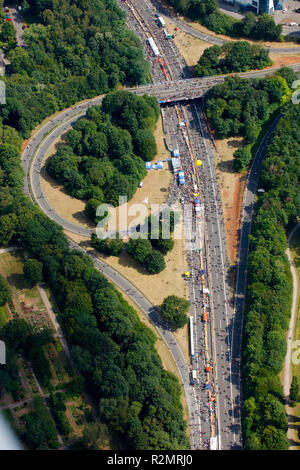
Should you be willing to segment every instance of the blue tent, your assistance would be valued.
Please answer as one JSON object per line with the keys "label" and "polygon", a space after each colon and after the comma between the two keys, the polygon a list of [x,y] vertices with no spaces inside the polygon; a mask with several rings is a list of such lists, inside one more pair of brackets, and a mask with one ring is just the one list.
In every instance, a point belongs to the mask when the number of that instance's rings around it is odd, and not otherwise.
{"label": "blue tent", "polygon": [[184,173],[185,172],[181,171],[178,173],[179,183],[182,185],[186,184],[185,183],[185,178]]}
{"label": "blue tent", "polygon": [[155,165],[154,168],[157,169],[163,169],[163,162],[162,161],[158,161]]}

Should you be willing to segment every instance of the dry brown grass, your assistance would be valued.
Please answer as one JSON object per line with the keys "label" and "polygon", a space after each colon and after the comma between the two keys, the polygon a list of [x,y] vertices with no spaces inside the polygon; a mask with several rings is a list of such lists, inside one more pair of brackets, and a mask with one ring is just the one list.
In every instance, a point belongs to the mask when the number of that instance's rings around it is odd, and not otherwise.
{"label": "dry brown grass", "polygon": [[[271,59],[274,63],[272,67],[278,67],[285,66],[293,64],[300,62],[300,54],[286,54],[270,53],[270,57]],[[299,47],[299,51],[300,53],[300,49]]]}
{"label": "dry brown grass", "polygon": [[[195,66],[205,49],[212,46],[212,44],[201,40],[179,29],[175,32],[175,26],[167,19],[165,19],[168,30],[172,35],[175,35],[174,41],[181,54],[184,58],[188,66],[191,67]],[[270,53],[270,57],[273,62],[272,67],[279,67],[294,64],[300,62],[300,46],[299,48],[299,54],[292,53],[290,54]],[[261,45],[267,45],[270,47],[277,47],[279,48],[292,47],[291,43],[279,43],[275,45],[272,43],[266,43]],[[204,32],[217,36],[197,23],[193,23],[192,26]],[[224,39],[226,37],[220,36]]]}
{"label": "dry brown grass", "polygon": [[233,153],[243,145],[243,137],[236,137],[222,140],[216,140],[217,149],[216,158],[216,162],[217,172],[221,190],[222,201],[226,234],[228,254],[231,264],[235,262],[236,260],[238,245],[238,232],[240,224],[241,206],[246,176],[234,172],[233,167],[233,162],[234,160]]}
{"label": "dry brown grass", "polygon": [[175,32],[175,27],[166,17],[165,19],[168,31],[175,36],[174,41],[178,49],[189,67],[195,66],[198,61],[204,50],[211,46],[211,44],[194,37],[186,33],[179,29]]}

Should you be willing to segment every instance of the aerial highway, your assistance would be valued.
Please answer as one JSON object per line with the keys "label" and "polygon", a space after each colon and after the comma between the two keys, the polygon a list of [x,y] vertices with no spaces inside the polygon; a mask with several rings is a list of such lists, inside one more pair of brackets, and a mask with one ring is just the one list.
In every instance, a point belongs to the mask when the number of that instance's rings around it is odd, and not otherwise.
{"label": "aerial highway", "polygon": [[[134,93],[155,95],[162,104],[162,112],[166,137],[170,150],[178,148],[186,175],[186,185],[183,190],[175,192],[175,199],[183,195],[187,202],[193,202],[195,184],[199,190],[205,215],[198,221],[193,215],[190,220],[190,231],[196,230],[199,235],[199,251],[190,249],[188,243],[186,248],[187,264],[192,277],[187,281],[192,305],[191,312],[196,350],[193,367],[197,372],[197,387],[190,386],[190,369],[172,334],[160,324],[155,310],[148,300],[126,279],[96,257],[94,252],[87,252],[95,260],[96,267],[117,285],[147,314],[167,343],[178,367],[186,393],[190,418],[191,448],[196,449],[210,448],[211,438],[217,439],[219,449],[241,449],[241,416],[240,359],[242,320],[246,282],[245,273],[248,250],[248,240],[256,190],[256,181],[260,163],[263,157],[266,140],[262,143],[248,178],[243,207],[243,221],[239,255],[240,259],[235,303],[234,294],[228,280],[228,265],[225,233],[220,194],[214,162],[214,149],[200,101],[192,99],[202,97],[206,90],[223,81],[225,77],[210,77],[203,79],[190,78],[188,70],[174,43],[164,39],[162,32],[155,23],[155,9],[149,1],[132,1],[119,2],[128,13],[128,24],[139,36],[143,42],[151,65],[154,84],[128,89]],[[22,161],[25,172],[25,190],[47,215],[68,231],[87,237],[91,235],[92,229],[80,227],[64,219],[52,209],[44,195],[40,177],[45,157],[53,143],[72,126],[74,122],[85,114],[88,107],[101,103],[103,97],[97,97],[88,101],[80,103],[60,113],[44,124],[29,141],[23,153]],[[154,57],[147,41],[152,36],[161,51],[161,62]],[[263,71],[241,74],[248,77],[259,76],[274,72],[274,68]],[[195,161],[200,158],[203,162],[202,168],[195,170]],[[205,278],[198,282],[198,273],[204,269]],[[82,247],[71,241],[71,246],[86,252]],[[208,322],[203,322],[204,308],[208,314]],[[300,71],[300,64],[292,67]],[[178,127],[184,121],[184,126]]]}
{"label": "aerial highway", "polygon": [[[209,43],[216,45],[221,46],[225,43],[230,41],[232,39],[227,39],[225,40],[217,37],[212,34],[206,33],[199,30],[190,25],[186,22],[180,19],[178,15],[169,8],[167,8],[162,5],[157,1],[153,0],[148,0],[148,5],[152,4],[160,14],[162,14],[172,23],[183,31],[190,35]],[[265,46],[270,51],[268,52],[285,54],[296,53],[300,54],[300,46],[282,47],[273,47]]]}
{"label": "aerial highway", "polygon": [[[74,122],[85,114],[88,107],[102,102],[102,96],[94,100],[84,103],[79,104],[71,108],[64,111],[46,123],[39,130],[29,141],[22,155],[22,163],[25,173],[24,188],[25,192],[29,195],[50,218],[67,230],[80,235],[89,237],[92,233],[92,229],[83,229],[77,225],[71,224],[56,213],[51,207],[47,201],[42,188],[40,178],[40,172],[44,159],[45,154],[49,149],[55,140],[61,136]],[[154,325],[161,336],[167,345],[173,357],[181,378],[187,401],[190,419],[190,426],[191,430],[199,421],[199,417],[193,411],[197,405],[197,401],[194,388],[190,385],[190,370],[186,360],[172,333],[161,324],[157,312],[146,297],[128,280],[104,262],[97,258],[96,253],[92,250],[87,250],[69,238],[70,247],[86,254],[92,257],[96,268],[123,291],[147,316]],[[191,447],[195,447],[192,435],[191,437]]]}
{"label": "aerial highway", "polygon": [[[188,267],[192,273],[199,272],[199,262],[203,263],[206,271],[205,287],[210,293],[209,299],[205,299],[203,286],[190,284],[191,314],[195,320],[196,364],[200,381],[198,396],[202,422],[201,428],[194,432],[204,433],[206,442],[209,431],[211,437],[217,438],[219,449],[241,449],[240,397],[240,379],[239,356],[232,361],[231,352],[233,335],[241,341],[240,325],[236,324],[238,330],[234,331],[234,309],[230,302],[232,294],[228,279],[228,265],[225,233],[220,194],[215,168],[213,161],[215,150],[211,142],[209,131],[206,125],[200,102],[178,102],[175,95],[176,106],[163,105],[164,127],[168,143],[173,148],[179,148],[187,179],[185,199],[193,200],[193,187],[196,180],[201,194],[205,211],[204,236],[205,241],[202,253],[203,260],[195,253],[187,252]],[[139,24],[142,18],[142,24],[136,26],[135,30],[144,44],[153,68],[157,66],[159,72],[161,64],[151,57],[151,52],[147,46],[147,39],[150,33],[159,49],[167,72],[166,85],[171,87],[174,82],[179,81],[178,95],[190,96],[191,91],[197,89],[197,80],[190,78],[188,69],[173,42],[165,40],[162,29],[157,26],[155,15],[157,11],[149,1],[128,0],[120,3],[127,5],[130,28],[134,26],[133,15]],[[207,428],[206,408],[211,406],[207,396],[207,391],[203,389],[203,372],[209,364],[212,368],[210,379],[217,407],[210,414],[210,429]],[[210,77],[199,82],[204,84],[207,89],[224,79],[224,77]],[[204,165],[194,175],[195,162],[200,157]],[[205,326],[202,321],[204,307],[207,308],[209,322]],[[178,131],[178,113],[186,124]]]}

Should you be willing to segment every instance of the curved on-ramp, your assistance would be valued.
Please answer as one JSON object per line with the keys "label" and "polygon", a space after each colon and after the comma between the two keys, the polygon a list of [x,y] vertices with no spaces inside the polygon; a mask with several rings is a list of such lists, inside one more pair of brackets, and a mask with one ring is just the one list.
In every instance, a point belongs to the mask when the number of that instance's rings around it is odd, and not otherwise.
{"label": "curved on-ramp", "polygon": [[[24,190],[46,215],[61,226],[66,230],[82,236],[90,237],[92,230],[80,227],[64,219],[52,209],[44,194],[40,179],[40,172],[45,156],[54,142],[65,132],[72,126],[72,124],[83,116],[88,108],[96,104],[101,104],[103,97],[98,97],[87,102],[79,104],[67,109],[55,116],[44,124],[29,141],[22,155],[22,163],[25,173],[24,186]],[[195,392],[194,388],[190,384],[190,373],[189,366],[178,344],[171,332],[160,324],[159,317],[156,310],[146,297],[128,280],[104,262],[95,257],[94,252],[86,250],[69,238],[71,248],[87,254],[93,258],[96,268],[121,289],[147,316],[165,342],[172,355],[179,372],[182,382],[187,400],[190,423],[192,427],[198,419],[195,412],[197,404]],[[195,449],[194,443],[191,442],[192,449]]]}

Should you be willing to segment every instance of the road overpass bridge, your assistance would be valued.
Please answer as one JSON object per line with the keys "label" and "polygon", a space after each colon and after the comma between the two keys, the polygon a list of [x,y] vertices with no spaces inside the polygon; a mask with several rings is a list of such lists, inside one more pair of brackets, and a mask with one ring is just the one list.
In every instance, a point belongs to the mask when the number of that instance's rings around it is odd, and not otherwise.
{"label": "road overpass bridge", "polygon": [[178,80],[137,87],[128,89],[128,91],[135,93],[139,95],[148,94],[156,97],[160,103],[176,101],[182,101],[191,100],[203,97],[208,89],[220,83],[224,82],[224,77],[210,77],[209,79],[197,78]]}
{"label": "road overpass bridge", "polygon": [[[226,76],[224,74],[223,76],[185,79],[169,81],[126,89],[129,91],[139,95],[148,94],[156,97],[160,103],[165,103],[176,101],[184,101],[202,98],[207,91],[209,89],[216,85],[224,82]],[[281,68],[277,67],[275,68],[271,68],[250,72],[235,74],[243,78],[262,78],[273,74]],[[300,70],[300,63],[287,66],[299,74]]]}

